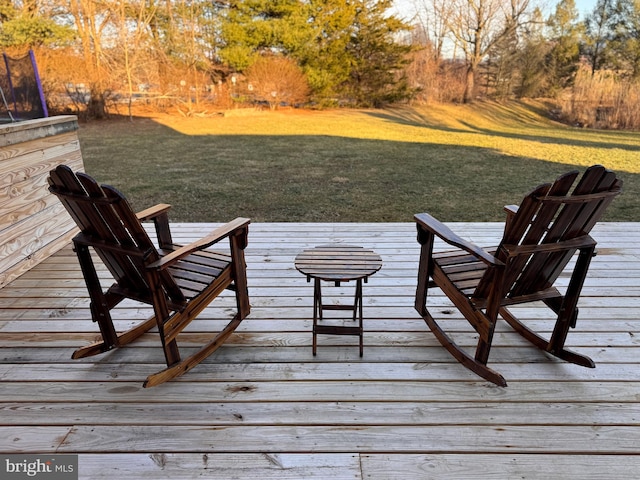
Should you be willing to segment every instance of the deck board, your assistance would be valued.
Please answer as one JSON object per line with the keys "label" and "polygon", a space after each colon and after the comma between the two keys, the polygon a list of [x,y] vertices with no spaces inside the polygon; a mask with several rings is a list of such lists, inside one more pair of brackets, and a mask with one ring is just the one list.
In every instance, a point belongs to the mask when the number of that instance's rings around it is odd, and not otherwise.
{"label": "deck board", "polygon": [[[592,357],[598,366],[591,370],[561,362],[528,345],[503,322],[497,328],[490,363],[505,375],[510,387],[495,387],[457,364],[438,343],[413,308],[419,250],[413,223],[370,224],[252,223],[246,253],[252,312],[220,350],[183,377],[151,389],[142,389],[143,378],[162,367],[163,356],[152,331],[130,346],[89,359],[70,361],[71,351],[95,339],[98,331],[89,319],[87,294],[74,253],[67,247],[0,290],[0,453],[79,453],[80,478],[252,478],[460,479],[536,478],[633,478],[640,464],[640,223],[602,223],[592,232],[599,245],[580,302],[578,328],[570,333],[566,345]],[[320,335],[317,356],[311,354],[312,285],[294,268],[293,259],[301,250],[333,241],[373,249],[382,257],[383,267],[364,286],[364,357],[359,357],[356,338]],[[232,294],[223,294],[183,334],[183,345],[195,347],[224,324],[235,308]],[[474,346],[475,336],[444,296],[435,294],[428,305],[462,345]],[[496,245],[502,232],[500,223],[451,224],[455,232],[482,245]],[[114,311],[117,327],[123,329],[147,317],[151,310],[133,302],[125,302]],[[539,331],[549,332],[553,324],[543,306],[518,307],[519,315]],[[174,224],[174,240],[182,244],[201,237],[214,227],[207,224]],[[352,283],[324,289],[328,299],[337,302],[352,299]],[[559,279],[561,288],[569,281],[566,274]]]}

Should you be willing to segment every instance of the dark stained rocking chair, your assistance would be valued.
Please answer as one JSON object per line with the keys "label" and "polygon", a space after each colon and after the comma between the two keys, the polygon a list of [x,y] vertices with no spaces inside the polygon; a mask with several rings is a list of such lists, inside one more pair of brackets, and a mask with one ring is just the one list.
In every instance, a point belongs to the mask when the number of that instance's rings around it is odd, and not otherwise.
{"label": "dark stained rocking chair", "polygon": [[[168,219],[169,205],[161,204],[135,214],[122,194],[112,187],[98,184],[88,175],[74,172],[63,164],[50,172],[49,190],[59,198],[80,229],[73,242],[91,299],[91,313],[94,321],[98,323],[102,337],[102,341],[77,349],[73,355],[74,359],[95,355],[128,344],[153,327],[158,328],[166,362],[167,368],[149,376],[144,383],[145,387],[155,386],[183,374],[202,361],[222,345],[250,311],[244,254],[247,242],[249,219],[239,218],[213,230],[207,237],[186,246],[173,245]],[[226,326],[208,343],[187,358],[181,360],[176,337],[205,307],[225,289],[233,289],[236,295],[237,313]],[[109,312],[125,298],[136,300],[153,306],[154,316],[123,333],[117,333]],[[115,283],[103,292],[91,255],[90,246],[115,278]],[[154,245],[140,222],[154,220],[159,248]],[[226,238],[230,240],[230,253],[218,253],[205,249]]]}
{"label": "dark stained rocking chair", "polygon": [[[502,375],[487,366],[498,314],[521,335],[537,347],[566,361],[589,367],[596,366],[590,358],[563,348],[570,327],[575,327],[578,313],[577,304],[596,243],[589,233],[615,196],[621,192],[622,182],[614,173],[598,165],[588,168],[571,193],[569,192],[579,173],[574,171],[561,176],[552,184],[541,184],[525,197],[519,207],[506,206],[507,216],[503,237],[498,247],[489,250],[481,248],[459,237],[443,224],[426,213],[415,215],[421,249],[415,307],[443,346],[463,365],[482,377],[500,386],[508,385]],[[446,334],[427,309],[427,291],[434,286],[440,288],[473,327],[479,336],[474,357],[462,349]],[[542,300],[557,316],[551,339],[543,338],[516,319],[507,306]],[[563,295],[553,285],[577,250],[579,253],[566,291]],[[438,237],[459,250],[434,253],[434,237]]]}

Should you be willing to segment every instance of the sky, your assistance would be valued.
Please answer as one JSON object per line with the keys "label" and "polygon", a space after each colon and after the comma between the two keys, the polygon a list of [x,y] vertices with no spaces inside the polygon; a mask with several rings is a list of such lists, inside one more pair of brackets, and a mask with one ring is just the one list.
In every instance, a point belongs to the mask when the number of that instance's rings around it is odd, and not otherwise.
{"label": "sky", "polygon": [[596,0],[576,0],[576,4],[578,8],[583,14],[586,12],[590,12],[594,7],[596,3]]}
{"label": "sky", "polygon": [[[410,17],[416,11],[415,5],[423,3],[422,0],[395,0],[396,10],[404,17]],[[597,1],[598,0],[576,0],[576,5],[581,14],[582,18],[593,9]],[[558,2],[558,0],[542,0],[543,2],[548,4],[550,10],[553,9]]]}
{"label": "sky", "polygon": [[[584,18],[585,13],[586,14],[591,12],[596,4],[597,0],[575,0],[576,6]],[[550,0],[550,5],[554,6],[559,2],[552,0]]]}

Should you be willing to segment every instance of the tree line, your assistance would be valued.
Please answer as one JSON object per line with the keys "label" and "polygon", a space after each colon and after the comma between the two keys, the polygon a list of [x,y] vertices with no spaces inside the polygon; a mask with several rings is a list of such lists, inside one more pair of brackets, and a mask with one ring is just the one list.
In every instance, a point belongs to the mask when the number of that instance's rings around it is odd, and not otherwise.
{"label": "tree line", "polygon": [[212,106],[225,109],[235,104],[262,104],[274,108],[283,105],[379,107],[393,103],[440,101],[470,102],[479,97],[554,99],[558,115],[571,122],[593,126],[638,128],[640,61],[640,2],[636,0],[600,0],[582,20],[573,0],[560,0],[546,16],[535,0],[415,0],[415,15],[407,20],[392,13],[393,0],[19,0],[0,0],[0,46],[12,56],[35,50],[50,110],[70,109],[89,117],[103,118],[111,107],[129,107],[135,102],[151,103],[157,108],[175,107],[185,114],[193,114]]}

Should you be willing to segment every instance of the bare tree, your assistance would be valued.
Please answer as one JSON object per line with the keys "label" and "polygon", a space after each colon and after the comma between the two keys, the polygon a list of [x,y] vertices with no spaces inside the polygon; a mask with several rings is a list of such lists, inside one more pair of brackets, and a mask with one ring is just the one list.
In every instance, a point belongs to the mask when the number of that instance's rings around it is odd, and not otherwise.
{"label": "bare tree", "polygon": [[109,3],[117,33],[117,41],[119,45],[118,53],[122,57],[117,64],[123,69],[126,80],[126,89],[128,97],[127,107],[130,120],[132,119],[132,105],[134,90],[134,83],[137,79],[136,73],[139,72],[143,63],[142,59],[147,56],[147,40],[149,36],[149,26],[156,16],[157,5],[153,3],[141,2],[126,2],[119,0],[114,0]]}
{"label": "bare tree", "polygon": [[446,39],[449,33],[449,27],[448,23],[450,2],[439,0],[416,0],[416,14],[415,19],[418,23],[421,30],[427,38],[432,46],[432,52],[436,61],[442,60],[442,54]]}
{"label": "bare tree", "polygon": [[103,52],[103,35],[111,20],[111,14],[107,5],[96,0],[72,0],[66,5],[73,20],[80,40],[84,63],[84,69],[86,73],[89,85],[90,96],[87,107],[87,116],[97,118],[102,118],[106,116],[105,92],[108,84],[107,73],[104,63],[105,58]]}
{"label": "bare tree", "polygon": [[517,29],[526,22],[531,0],[433,0],[433,9],[441,19],[458,47],[463,51],[466,64],[466,84],[464,96],[464,101],[469,102],[473,100],[475,92],[475,81],[479,66],[493,48],[500,42],[513,36]]}

